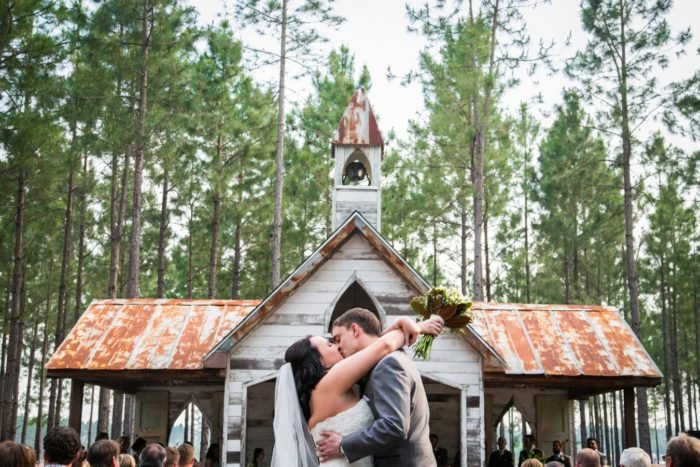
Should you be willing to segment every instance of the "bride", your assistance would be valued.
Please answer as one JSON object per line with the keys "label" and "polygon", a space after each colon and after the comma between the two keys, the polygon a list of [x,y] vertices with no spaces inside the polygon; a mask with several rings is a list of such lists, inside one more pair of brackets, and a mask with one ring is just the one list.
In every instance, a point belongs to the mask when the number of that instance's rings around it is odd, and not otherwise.
{"label": "bride", "polygon": [[319,336],[308,336],[292,344],[285,353],[286,364],[281,367],[276,387],[274,427],[275,441],[271,467],[291,466],[312,467],[321,465],[325,467],[369,467],[373,465],[371,456],[350,464],[344,459],[335,459],[319,464],[316,453],[314,439],[318,440],[321,431],[331,430],[346,434],[369,427],[374,419],[371,409],[364,399],[358,399],[352,389],[382,358],[405,345],[413,344],[420,333],[436,334],[436,328],[429,325],[420,327],[412,320],[406,317],[399,317],[393,325],[386,329],[380,338],[364,349],[344,358],[338,345],[332,340]]}

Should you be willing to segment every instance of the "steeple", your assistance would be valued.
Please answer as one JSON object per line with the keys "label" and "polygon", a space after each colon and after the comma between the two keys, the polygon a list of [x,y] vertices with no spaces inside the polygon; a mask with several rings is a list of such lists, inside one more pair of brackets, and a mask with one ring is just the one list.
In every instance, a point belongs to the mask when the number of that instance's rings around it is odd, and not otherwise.
{"label": "steeple", "polygon": [[380,231],[381,219],[381,163],[383,156],[384,143],[365,90],[359,87],[354,93],[339,123],[332,145],[332,154],[335,160],[333,199],[333,228],[337,227],[355,211],[359,211],[376,229]]}

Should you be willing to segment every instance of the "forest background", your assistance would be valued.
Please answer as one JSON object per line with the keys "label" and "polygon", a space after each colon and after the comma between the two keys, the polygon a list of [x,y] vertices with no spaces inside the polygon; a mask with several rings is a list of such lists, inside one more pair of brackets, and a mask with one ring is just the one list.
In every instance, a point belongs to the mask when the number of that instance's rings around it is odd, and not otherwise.
{"label": "forest background", "polygon": [[[640,445],[651,452],[653,440],[699,426],[700,384],[700,276],[698,212],[700,101],[699,45],[692,33],[700,15],[683,1],[680,8],[665,0],[584,0],[575,8],[572,40],[546,36],[544,17],[561,27],[551,5],[515,0],[413,3],[387,13],[350,2],[226,1],[217,9],[175,0],[0,1],[0,283],[2,311],[0,438],[15,438],[38,448],[45,428],[66,423],[68,383],[45,379],[44,364],[91,300],[111,297],[262,298],[331,233],[331,138],[355,87],[367,87],[387,143],[383,169],[382,235],[432,284],[450,284],[477,300],[530,303],[602,303],[619,308],[665,375],[662,386],[636,392]],[[615,393],[579,404],[581,434],[595,432],[609,450],[619,449],[620,395]],[[389,25],[406,24],[409,29],[401,49],[369,68],[351,46],[334,40],[334,31],[355,24],[349,37],[395,38]],[[85,392],[96,413],[96,430],[121,435],[131,399],[99,389]]]}

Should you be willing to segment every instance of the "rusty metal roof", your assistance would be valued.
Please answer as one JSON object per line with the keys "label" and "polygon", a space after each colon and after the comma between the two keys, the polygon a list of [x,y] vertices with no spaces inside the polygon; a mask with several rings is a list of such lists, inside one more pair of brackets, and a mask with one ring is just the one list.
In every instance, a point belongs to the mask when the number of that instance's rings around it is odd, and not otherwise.
{"label": "rusty metal roof", "polygon": [[204,368],[204,355],[229,332],[258,304],[259,300],[191,300],[157,299],[116,299],[93,301],[64,340],[47,365],[47,370],[196,370]]}
{"label": "rusty metal roof", "polygon": [[[505,373],[511,375],[543,375],[549,377],[571,377],[578,376],[601,377],[629,377],[659,379],[662,375],[659,370],[622,316],[615,309],[603,306],[573,305],[538,305],[487,303],[476,302],[473,306],[474,320],[471,325],[475,330],[506,362]],[[505,369],[490,367],[486,361],[483,370],[501,372]]]}
{"label": "rusty metal roof", "polygon": [[340,121],[332,142],[333,145],[339,144],[348,145],[373,145],[382,146],[383,151],[383,139],[378,127],[376,119],[364,88],[358,88],[355,91]]}

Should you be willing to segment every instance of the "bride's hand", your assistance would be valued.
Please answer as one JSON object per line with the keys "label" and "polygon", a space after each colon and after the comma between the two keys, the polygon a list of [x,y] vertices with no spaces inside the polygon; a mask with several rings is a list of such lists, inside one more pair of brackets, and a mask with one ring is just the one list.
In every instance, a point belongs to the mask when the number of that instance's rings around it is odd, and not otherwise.
{"label": "bride's hand", "polygon": [[414,344],[417,340],[421,332],[421,328],[411,319],[407,317],[399,317],[390,328],[398,329],[398,330],[402,331],[404,335],[405,345],[409,346]]}
{"label": "bride's hand", "polygon": [[420,330],[422,334],[430,334],[437,337],[441,333],[443,329],[444,322],[443,318],[437,315],[433,315],[427,320],[423,321],[419,324]]}

